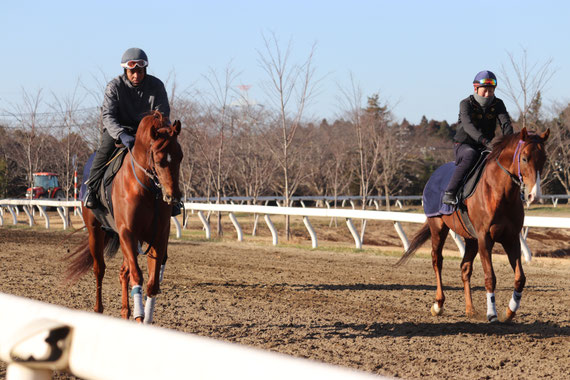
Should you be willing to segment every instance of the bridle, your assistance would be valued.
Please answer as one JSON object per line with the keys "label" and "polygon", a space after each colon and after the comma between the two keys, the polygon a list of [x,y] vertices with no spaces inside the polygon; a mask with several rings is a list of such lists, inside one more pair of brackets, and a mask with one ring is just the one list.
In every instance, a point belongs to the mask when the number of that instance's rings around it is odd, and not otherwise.
{"label": "bridle", "polygon": [[524,140],[519,140],[518,144],[513,157],[513,163],[517,163],[517,175],[513,174],[500,164],[498,157],[496,158],[496,162],[501,169],[508,175],[515,184],[519,186],[521,200],[524,201],[526,200],[527,189],[525,184],[523,181],[523,177],[521,172],[520,163],[522,149],[524,146]]}
{"label": "bridle", "polygon": [[[144,167],[135,160],[132,150],[128,148],[131,158],[131,163],[132,171],[138,183],[146,190],[152,193],[154,193],[156,198],[160,198],[159,197],[162,191],[163,187],[160,183],[158,176],[155,169],[154,160],[152,150],[152,143],[149,150],[150,151],[149,162],[150,170]],[[150,179],[153,186],[153,189],[150,188],[143,183],[138,177],[135,169],[135,165],[142,170],[145,175]]]}

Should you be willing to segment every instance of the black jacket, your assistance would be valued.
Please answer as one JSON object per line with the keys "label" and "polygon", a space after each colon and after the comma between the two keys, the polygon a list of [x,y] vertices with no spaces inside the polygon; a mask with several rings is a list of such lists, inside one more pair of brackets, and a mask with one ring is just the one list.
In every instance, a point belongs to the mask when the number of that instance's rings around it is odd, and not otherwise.
{"label": "black jacket", "polygon": [[102,111],[103,126],[114,139],[118,139],[119,134],[125,131],[133,135],[135,134],[139,124],[143,117],[153,110],[160,110],[165,116],[169,117],[170,111],[166,90],[164,84],[158,78],[147,74],[140,85],[135,87],[131,83],[127,78],[125,73],[110,81],[106,87]]}
{"label": "black jacket", "polygon": [[482,146],[484,138],[490,141],[495,137],[495,131],[498,121],[500,125],[503,135],[513,134],[513,129],[509,115],[502,100],[495,97],[492,103],[484,110],[476,100],[473,95],[471,95],[460,102],[460,110],[457,131],[454,140],[459,143],[464,143],[476,146]]}

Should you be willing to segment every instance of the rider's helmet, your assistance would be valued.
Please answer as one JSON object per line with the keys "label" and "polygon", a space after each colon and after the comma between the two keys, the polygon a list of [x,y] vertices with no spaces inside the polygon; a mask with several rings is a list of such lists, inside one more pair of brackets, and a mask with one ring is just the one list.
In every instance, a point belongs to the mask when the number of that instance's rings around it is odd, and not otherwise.
{"label": "rider's helmet", "polygon": [[146,53],[142,49],[136,48],[128,48],[124,53],[121,60],[121,66],[126,69],[133,69],[138,66],[139,67],[144,68],[148,66],[148,59]]}
{"label": "rider's helmet", "polygon": [[474,88],[476,89],[480,87],[496,87],[497,85],[497,79],[495,75],[495,74],[490,71],[486,70],[482,71],[480,71],[475,77],[473,81]]}

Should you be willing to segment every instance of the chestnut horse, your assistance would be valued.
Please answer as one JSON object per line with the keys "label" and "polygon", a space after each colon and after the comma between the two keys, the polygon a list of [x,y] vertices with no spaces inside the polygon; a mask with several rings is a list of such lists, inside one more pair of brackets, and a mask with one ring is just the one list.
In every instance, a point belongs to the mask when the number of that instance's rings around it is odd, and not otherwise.
{"label": "chestnut horse", "polygon": [[[177,139],[181,129],[180,121],[175,121],[172,127],[167,119],[157,110],[142,119],[138,127],[134,147],[127,154],[113,182],[112,199],[116,232],[107,232],[102,229],[101,224],[90,209],[82,207],[83,218],[89,233],[88,241],[69,256],[68,279],[76,279],[88,271],[92,264],[96,280],[96,299],[94,311],[103,313],[102,294],[102,283],[106,268],[104,256],[113,256],[118,249],[119,244],[124,257],[120,272],[120,281],[122,289],[122,303],[121,316],[127,320],[131,314],[127,287],[131,284],[134,307],[134,317],[138,322],[151,323],[154,305],[159,288],[167,256],[167,247],[170,230],[170,219],[173,205],[181,200],[181,192],[179,186],[179,169],[183,154]],[[139,241],[149,243],[147,259],[148,265],[147,300],[143,310],[142,291],[143,276],[137,261]]]}
{"label": "chestnut horse", "polygon": [[506,252],[515,277],[513,294],[506,312],[506,321],[512,320],[519,306],[526,279],[521,263],[521,248],[519,235],[523,226],[524,216],[523,200],[529,204],[533,202],[539,193],[540,181],[540,174],[546,159],[544,144],[549,135],[549,130],[541,134],[528,133],[525,127],[521,132],[500,138],[487,158],[487,163],[481,178],[473,195],[464,201],[468,211],[468,215],[476,232],[476,236],[471,236],[460,220],[457,209],[453,214],[430,217],[413,239],[409,247],[397,264],[397,266],[407,261],[421,245],[431,237],[432,245],[432,262],[436,277],[437,288],[435,302],[431,309],[433,315],[442,315],[445,298],[442,288],[442,250],[450,228],[465,239],[465,253],[460,265],[464,287],[466,314],[470,317],[475,315],[472,302],[470,283],[474,259],[479,251],[483,269],[487,296],[487,319],[491,322],[498,321],[494,296],[496,280],[493,268],[491,251],[496,242],[501,243]]}

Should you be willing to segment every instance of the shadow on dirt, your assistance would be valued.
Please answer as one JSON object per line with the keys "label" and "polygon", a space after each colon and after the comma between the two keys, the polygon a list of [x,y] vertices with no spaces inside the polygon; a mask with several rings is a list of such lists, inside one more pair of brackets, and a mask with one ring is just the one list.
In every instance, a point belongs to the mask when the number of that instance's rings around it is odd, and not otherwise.
{"label": "shadow on dirt", "polygon": [[[331,336],[335,336],[343,338],[353,338],[360,337],[364,338],[391,337],[408,337],[421,336],[425,337],[450,336],[468,334],[494,336],[503,336],[524,334],[536,339],[542,339],[556,337],[566,337],[570,336],[570,327],[562,327],[557,324],[546,322],[537,321],[530,323],[503,323],[491,324],[487,322],[467,322],[439,323],[414,323],[410,322],[394,323],[375,323],[370,325],[346,324],[339,322],[329,326],[320,326]],[[310,328],[319,328],[318,326],[314,327]]]}
{"label": "shadow on dirt", "polygon": [[[200,283],[193,286],[199,287],[224,287],[247,288],[254,289],[258,288],[267,289],[286,289],[302,291],[309,291],[313,290],[318,291],[397,291],[404,290],[427,291],[436,291],[436,285],[394,284],[364,284],[360,283],[354,284],[293,284],[283,283],[267,285],[265,284],[255,284],[233,283],[227,282],[225,283]],[[464,291],[463,287],[443,286],[443,291]],[[475,291],[483,291],[485,287],[479,286],[470,288]]]}

